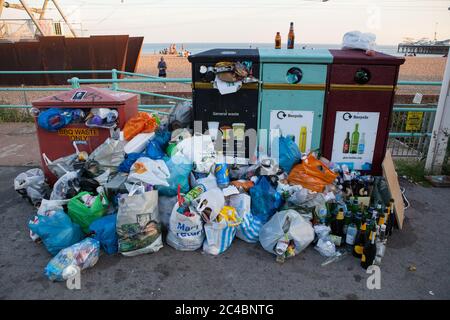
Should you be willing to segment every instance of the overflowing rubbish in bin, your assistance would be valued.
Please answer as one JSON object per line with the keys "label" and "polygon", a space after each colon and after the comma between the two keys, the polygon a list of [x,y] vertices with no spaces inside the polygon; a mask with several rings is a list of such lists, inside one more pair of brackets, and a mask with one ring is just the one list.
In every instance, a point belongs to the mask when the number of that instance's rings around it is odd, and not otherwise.
{"label": "overflowing rubbish in bin", "polygon": [[[178,121],[175,131],[169,131],[168,119],[140,113],[124,125],[125,134],[110,137],[89,154],[80,155],[79,151],[45,163],[49,170],[59,177],[51,192],[40,169],[32,169],[20,174],[15,180],[15,189],[40,208],[28,224],[33,241],[42,242],[54,257],[44,271],[50,280],[65,280],[71,273],[93,266],[99,258],[101,249],[108,254],[131,256],[151,253],[157,255],[166,243],[175,250],[188,251],[202,250],[211,255],[222,255],[237,241],[259,244],[280,263],[293,259],[310,245],[325,259],[337,260],[344,255],[351,255],[364,268],[382,262],[387,239],[392,233],[395,222],[395,208],[383,177],[364,175],[343,165],[337,165],[313,153],[302,153],[297,144],[281,137],[279,143],[282,153],[278,159],[267,157],[253,164],[240,165],[223,163],[223,156],[214,149],[210,136],[191,132],[186,122]],[[139,148],[127,153],[127,148],[139,134],[147,134],[139,139]]]}

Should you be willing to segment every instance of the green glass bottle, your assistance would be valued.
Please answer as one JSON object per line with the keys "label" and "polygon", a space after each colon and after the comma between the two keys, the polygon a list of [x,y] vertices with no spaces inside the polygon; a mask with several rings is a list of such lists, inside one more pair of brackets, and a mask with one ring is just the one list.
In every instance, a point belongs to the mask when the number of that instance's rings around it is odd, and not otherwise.
{"label": "green glass bottle", "polygon": [[356,123],[355,125],[355,129],[352,134],[351,138],[350,153],[355,154],[357,154],[358,150],[359,138],[359,131],[358,133],[359,127],[359,123]]}

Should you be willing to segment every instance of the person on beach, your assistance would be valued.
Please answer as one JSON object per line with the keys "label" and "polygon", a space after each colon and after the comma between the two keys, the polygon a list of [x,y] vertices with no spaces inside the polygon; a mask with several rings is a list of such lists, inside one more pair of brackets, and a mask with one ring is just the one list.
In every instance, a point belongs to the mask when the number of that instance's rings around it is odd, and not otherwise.
{"label": "person on beach", "polygon": [[[166,73],[167,65],[163,57],[162,56],[159,62],[157,67],[159,71],[158,76],[159,77],[166,77]],[[166,84],[164,81],[164,88],[166,88]]]}

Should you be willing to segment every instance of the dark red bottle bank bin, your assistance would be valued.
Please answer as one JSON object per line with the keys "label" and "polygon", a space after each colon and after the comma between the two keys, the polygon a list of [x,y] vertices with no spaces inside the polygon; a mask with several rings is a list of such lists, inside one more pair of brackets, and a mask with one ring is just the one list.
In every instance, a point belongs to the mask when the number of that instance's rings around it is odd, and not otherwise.
{"label": "dark red bottle bank bin", "polygon": [[[37,108],[41,111],[51,108],[66,108],[81,109],[85,110],[87,114],[91,108],[108,108],[117,110],[118,114],[117,127],[122,129],[128,119],[134,116],[138,113],[138,99],[137,95],[128,93],[118,92],[100,88],[85,87],[46,97],[32,102],[33,107]],[[106,128],[94,128],[86,126],[84,123],[71,123],[55,132],[48,131],[39,126],[36,119],[37,136],[41,155],[41,159],[43,170],[48,181],[52,186],[57,179],[49,170],[41,154],[45,154],[51,161],[75,153],[73,142],[76,142],[77,146],[80,151],[85,151],[89,154],[98,146],[111,136],[111,130]]]}
{"label": "dark red bottle bank bin", "polygon": [[323,130],[323,137],[322,152],[323,156],[338,164],[347,164],[350,170],[359,170],[375,175],[381,175],[381,164],[384,158],[388,139],[389,124],[400,65],[404,63],[404,59],[376,52],[373,56],[366,55],[364,51],[356,50],[329,50],[333,56],[333,63],[330,70],[327,102]]}

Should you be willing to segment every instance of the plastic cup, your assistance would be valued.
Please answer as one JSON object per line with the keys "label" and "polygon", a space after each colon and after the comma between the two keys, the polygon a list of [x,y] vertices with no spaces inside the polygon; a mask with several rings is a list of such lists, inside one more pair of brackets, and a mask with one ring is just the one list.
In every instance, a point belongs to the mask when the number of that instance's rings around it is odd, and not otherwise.
{"label": "plastic cup", "polygon": [[244,140],[245,132],[245,123],[233,123],[232,126],[233,130],[233,134],[235,138],[235,139],[240,141]]}
{"label": "plastic cup", "polygon": [[219,122],[211,121],[209,121],[208,124],[209,135],[210,135],[213,141],[215,141],[217,137],[219,125]]}

